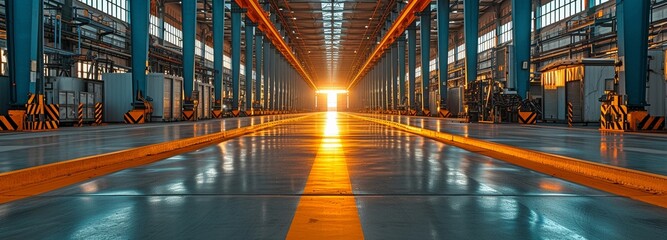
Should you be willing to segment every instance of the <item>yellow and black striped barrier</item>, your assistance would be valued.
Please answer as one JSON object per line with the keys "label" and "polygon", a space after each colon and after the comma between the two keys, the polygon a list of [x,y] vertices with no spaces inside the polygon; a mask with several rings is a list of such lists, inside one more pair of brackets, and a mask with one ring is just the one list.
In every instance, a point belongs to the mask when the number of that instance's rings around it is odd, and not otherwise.
{"label": "yellow and black striped barrier", "polygon": [[520,124],[529,124],[533,125],[536,124],[537,116],[538,115],[534,112],[527,112],[519,111],[518,115],[518,119]]}
{"label": "yellow and black striped barrier", "polygon": [[5,131],[16,131],[23,130],[24,128],[25,111],[23,110],[9,110],[9,112],[8,116],[0,115],[0,130]]}
{"label": "yellow and black striped barrier", "polygon": [[194,110],[183,110],[182,112],[183,120],[186,121],[194,121],[195,119],[195,114]]}
{"label": "yellow and black striped barrier", "polygon": [[222,111],[220,110],[212,110],[211,113],[212,118],[213,118],[217,119],[222,118]]}
{"label": "yellow and black striped barrier", "polygon": [[567,119],[568,127],[572,127],[573,125],[573,106],[571,102],[568,102],[567,107],[568,107],[567,112]]}
{"label": "yellow and black striped barrier", "polygon": [[131,110],[124,114],[124,119],[125,123],[130,124],[141,124],[145,123],[145,117],[144,119],[145,113],[143,110]]}
{"label": "yellow and black striped barrier", "polygon": [[451,112],[446,109],[439,109],[438,113],[439,117],[446,118],[450,118],[452,116]]}
{"label": "yellow and black striped barrier", "polygon": [[103,104],[98,102],[99,103],[95,103],[94,108],[94,121],[93,125],[97,125],[98,126],[102,124],[102,118],[103,108]]}
{"label": "yellow and black striped barrier", "polygon": [[601,104],[601,116],[600,118],[601,130],[607,130],[624,131],[629,128],[627,120],[628,118],[628,113],[627,106],[623,105],[617,105]]}
{"label": "yellow and black striped barrier", "polygon": [[658,117],[652,116],[646,111],[636,111],[628,113],[628,120],[629,130],[634,131],[656,131],[663,130],[665,125],[665,121],[664,117]]}
{"label": "yellow and black striped barrier", "polygon": [[79,127],[83,127],[83,114],[84,106],[81,102],[78,106],[77,111],[77,121],[76,126]]}

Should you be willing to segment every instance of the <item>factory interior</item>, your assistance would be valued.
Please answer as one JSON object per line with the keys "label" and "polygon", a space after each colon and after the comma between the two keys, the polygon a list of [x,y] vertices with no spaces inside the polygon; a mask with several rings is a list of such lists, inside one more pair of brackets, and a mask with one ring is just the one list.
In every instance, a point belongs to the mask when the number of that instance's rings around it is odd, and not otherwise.
{"label": "factory interior", "polygon": [[667,0],[0,0],[0,239],[606,239],[664,239],[667,234],[667,128]]}

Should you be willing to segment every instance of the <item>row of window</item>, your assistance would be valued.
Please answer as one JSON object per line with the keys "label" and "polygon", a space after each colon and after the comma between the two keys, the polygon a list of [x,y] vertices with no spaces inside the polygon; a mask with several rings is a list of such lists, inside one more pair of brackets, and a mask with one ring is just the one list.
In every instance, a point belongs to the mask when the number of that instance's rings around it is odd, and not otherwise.
{"label": "row of window", "polygon": [[129,14],[128,10],[129,2],[128,0],[79,0],[83,3],[112,16],[125,22],[129,22],[128,19]]}

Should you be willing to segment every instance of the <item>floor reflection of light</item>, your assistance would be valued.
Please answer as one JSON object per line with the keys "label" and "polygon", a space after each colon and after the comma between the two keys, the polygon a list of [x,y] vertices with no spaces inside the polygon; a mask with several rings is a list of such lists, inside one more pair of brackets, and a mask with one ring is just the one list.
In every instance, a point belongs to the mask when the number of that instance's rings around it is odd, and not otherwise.
{"label": "floor reflection of light", "polygon": [[[75,230],[70,237],[72,239],[93,239],[100,236],[100,230],[103,229],[106,236],[130,236],[133,234],[127,231],[133,228],[131,227],[135,222],[130,219],[135,218],[134,213],[135,204],[131,202],[131,206],[116,208],[109,208],[108,211],[98,214],[85,221],[80,222],[79,226],[75,226]],[[126,201],[127,204],[130,201]]]}
{"label": "floor reflection of light", "polygon": [[85,183],[81,185],[80,184],[80,189],[85,193],[90,193],[97,192],[98,190],[98,188],[97,181],[92,181],[90,182]]}

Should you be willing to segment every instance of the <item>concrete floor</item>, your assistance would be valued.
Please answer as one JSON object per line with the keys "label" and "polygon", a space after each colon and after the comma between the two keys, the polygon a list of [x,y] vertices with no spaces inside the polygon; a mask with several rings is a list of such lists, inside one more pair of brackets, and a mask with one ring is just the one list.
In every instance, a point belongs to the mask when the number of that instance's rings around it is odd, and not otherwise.
{"label": "concrete floor", "polygon": [[122,171],[35,197],[0,205],[0,239],[281,239],[286,238],[387,239],[663,239],[667,234],[667,210],[595,190],[427,139],[338,114],[320,114],[309,119],[269,129],[148,165]]}
{"label": "concrete floor", "polygon": [[194,122],[166,123],[155,123],[140,125],[114,124],[100,127],[64,128],[57,131],[34,133],[17,133],[0,135],[0,173],[82,157],[118,151],[168,141],[204,135],[221,131],[221,129],[228,130],[285,118],[286,116],[271,115],[273,116],[260,116],[245,118],[231,118]]}
{"label": "concrete floor", "polygon": [[663,175],[667,175],[667,134],[646,134],[601,132],[596,129],[585,128],[545,127],[530,125],[506,124],[456,123],[445,121],[441,118],[400,116],[394,115],[374,115],[377,117],[437,131],[445,132],[534,150],[542,152],[550,153],[626,168]]}

